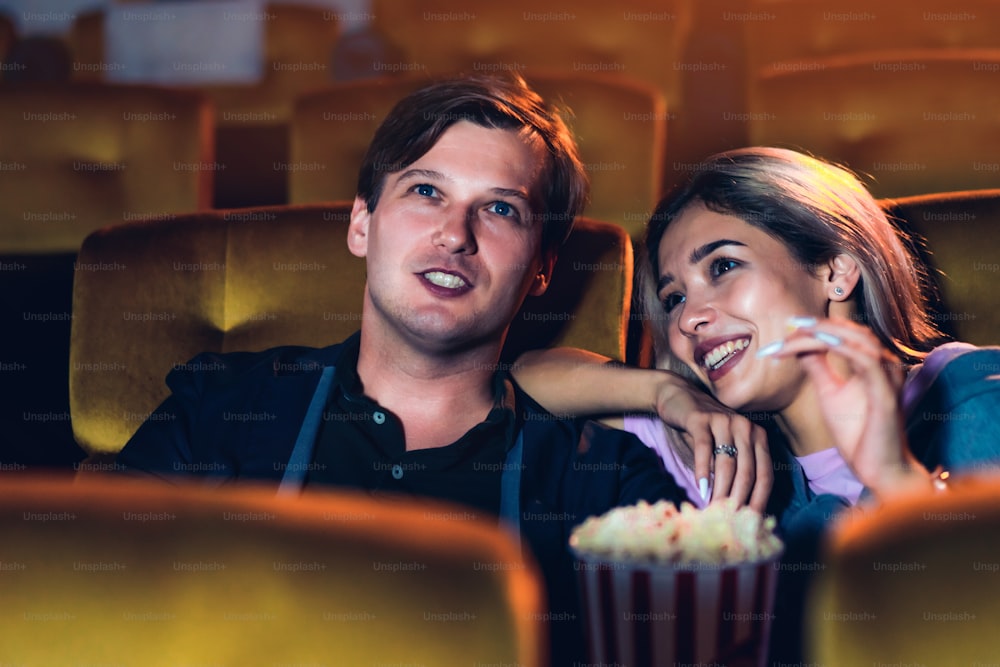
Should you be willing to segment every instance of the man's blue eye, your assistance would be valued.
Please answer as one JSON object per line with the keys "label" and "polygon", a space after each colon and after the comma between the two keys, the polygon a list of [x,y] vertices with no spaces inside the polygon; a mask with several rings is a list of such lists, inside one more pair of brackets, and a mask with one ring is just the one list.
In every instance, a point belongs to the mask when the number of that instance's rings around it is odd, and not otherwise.
{"label": "man's blue eye", "polygon": [[426,184],[422,184],[415,186],[416,193],[422,196],[426,196],[430,197],[435,195],[436,191],[434,187]]}

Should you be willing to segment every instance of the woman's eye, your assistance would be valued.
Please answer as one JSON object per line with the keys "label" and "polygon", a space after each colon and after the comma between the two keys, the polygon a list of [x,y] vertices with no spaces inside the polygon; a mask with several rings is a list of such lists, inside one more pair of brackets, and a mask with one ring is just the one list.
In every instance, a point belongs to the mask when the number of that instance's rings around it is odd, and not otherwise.
{"label": "woman's eye", "polygon": [[737,267],[740,264],[734,260],[727,258],[720,258],[713,261],[710,267],[712,276],[718,276],[724,273],[728,272]]}
{"label": "woman's eye", "polygon": [[506,217],[517,217],[517,210],[509,203],[501,201],[497,201],[492,203],[489,207],[489,211],[495,214]]}
{"label": "woman's eye", "polygon": [[679,304],[683,303],[685,299],[683,295],[678,293],[672,293],[660,300],[663,308],[666,313],[672,312]]}
{"label": "woman's eye", "polygon": [[433,186],[426,184],[419,184],[413,187],[413,191],[419,195],[428,197],[432,197],[436,195],[436,190]]}

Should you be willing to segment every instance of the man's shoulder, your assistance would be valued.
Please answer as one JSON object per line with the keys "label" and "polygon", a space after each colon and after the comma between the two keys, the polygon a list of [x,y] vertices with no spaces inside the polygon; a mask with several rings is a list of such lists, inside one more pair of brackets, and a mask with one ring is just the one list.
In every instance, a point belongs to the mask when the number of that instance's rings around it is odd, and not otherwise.
{"label": "man's shoulder", "polygon": [[[641,499],[649,501],[667,499],[679,502],[688,499],[671,475],[666,472],[658,455],[633,434],[584,417],[554,414],[547,411],[522,392],[518,408],[523,424],[525,450],[524,455],[524,477],[526,484],[548,499],[551,506],[571,507],[580,519],[593,514],[599,514],[617,505],[631,504]],[[562,501],[555,500],[556,487],[562,488]]]}
{"label": "man's shoulder", "polygon": [[568,460],[593,459],[616,460],[637,452],[641,455],[651,454],[653,459],[657,458],[637,436],[627,431],[607,425],[587,416],[553,413],[545,409],[515,384],[517,410],[525,433],[526,445],[540,444],[548,456],[563,458]]}
{"label": "man's shoulder", "polygon": [[542,406],[527,393],[512,381],[515,392],[515,404],[521,422],[531,430],[532,426],[550,426],[547,430],[561,432],[567,434],[582,434],[584,429],[597,428],[599,433],[606,430],[610,436],[618,429],[612,429],[586,416],[551,412]]}
{"label": "man's shoulder", "polygon": [[211,352],[200,353],[187,362],[175,365],[168,374],[167,384],[176,390],[179,386],[222,387],[298,375],[302,376],[321,372],[324,367],[335,365],[344,344],[339,343],[322,348],[293,345],[278,346],[260,351],[244,351],[223,353]]}

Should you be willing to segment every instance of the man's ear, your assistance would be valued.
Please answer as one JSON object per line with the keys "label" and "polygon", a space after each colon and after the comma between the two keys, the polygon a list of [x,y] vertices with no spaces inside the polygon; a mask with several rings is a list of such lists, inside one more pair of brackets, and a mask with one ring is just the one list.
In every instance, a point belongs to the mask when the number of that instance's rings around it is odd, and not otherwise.
{"label": "man's ear", "polygon": [[366,201],[360,197],[356,197],[354,201],[349,224],[347,242],[350,252],[357,257],[364,257],[367,255],[368,233],[370,219],[371,215],[368,210]]}
{"label": "man's ear", "polygon": [[557,257],[555,253],[550,252],[543,256],[541,264],[537,273],[533,280],[529,293],[532,296],[541,296],[547,289],[551,279]]}
{"label": "man's ear", "polygon": [[826,294],[829,300],[835,302],[843,302],[850,299],[861,277],[860,268],[856,260],[848,254],[841,253],[829,260],[823,270]]}

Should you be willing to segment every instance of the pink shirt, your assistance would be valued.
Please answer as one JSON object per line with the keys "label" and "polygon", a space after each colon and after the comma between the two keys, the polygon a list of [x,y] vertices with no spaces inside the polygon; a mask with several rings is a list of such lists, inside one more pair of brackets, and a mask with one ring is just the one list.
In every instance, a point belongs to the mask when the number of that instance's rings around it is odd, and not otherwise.
{"label": "pink shirt", "polygon": [[[625,414],[624,419],[624,430],[634,434],[645,444],[656,452],[664,463],[666,471],[672,475],[678,484],[687,494],[692,504],[697,507],[702,508],[708,503],[701,498],[694,471],[686,465],[679,455],[677,447],[686,447],[683,443],[673,444],[673,435],[658,418],[645,415]],[[711,484],[709,490],[709,498],[711,494]]]}
{"label": "pink shirt", "polygon": [[[644,415],[626,415],[624,419],[624,430],[634,434],[659,455],[666,469],[686,492],[695,507],[704,507],[707,503],[701,498],[693,470],[688,467],[677,453],[676,446],[685,447],[682,443],[674,444],[674,434],[656,417]],[[836,448],[831,448],[819,452],[796,458],[802,467],[810,488],[816,494],[830,493],[844,498],[852,504],[856,503],[864,487],[854,476]],[[711,482],[708,493],[711,498]]]}
{"label": "pink shirt", "polygon": [[821,451],[795,458],[802,467],[811,491],[816,494],[831,494],[844,498],[852,505],[856,504],[864,487],[856,478],[836,448],[832,447]]}

